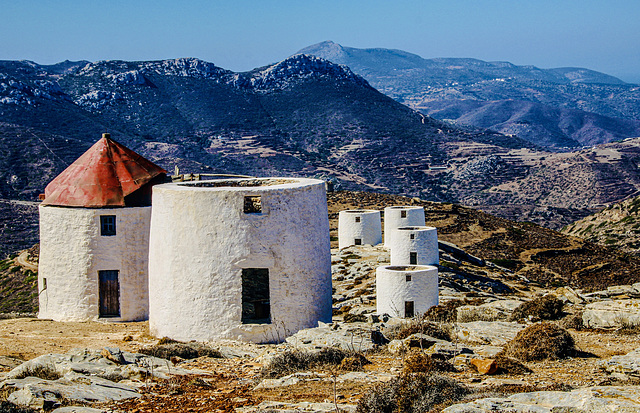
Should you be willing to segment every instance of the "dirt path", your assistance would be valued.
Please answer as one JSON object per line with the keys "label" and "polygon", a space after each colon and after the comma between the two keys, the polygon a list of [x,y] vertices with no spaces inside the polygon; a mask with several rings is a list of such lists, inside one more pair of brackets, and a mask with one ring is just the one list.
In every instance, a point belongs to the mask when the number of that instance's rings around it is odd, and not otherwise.
{"label": "dirt path", "polygon": [[136,351],[139,347],[155,343],[156,339],[148,335],[148,322],[122,323],[82,322],[57,322],[32,318],[23,318],[19,319],[0,320],[0,356],[12,356],[27,360],[43,354],[54,353],[64,353],[74,348],[87,348],[116,347],[129,351]]}

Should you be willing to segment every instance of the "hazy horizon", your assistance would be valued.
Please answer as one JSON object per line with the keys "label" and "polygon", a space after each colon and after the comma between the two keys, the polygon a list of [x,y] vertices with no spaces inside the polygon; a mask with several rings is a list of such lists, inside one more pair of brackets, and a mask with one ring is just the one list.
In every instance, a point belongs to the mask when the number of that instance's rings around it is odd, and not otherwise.
{"label": "hazy horizon", "polygon": [[547,0],[525,3],[502,0],[487,0],[479,2],[456,0],[437,0],[433,1],[403,0],[391,4],[382,0],[310,3],[287,0],[269,3],[250,0],[231,3],[199,0],[181,4],[165,0],[129,2],[120,0],[104,3],[68,0],[32,2],[0,1],[5,18],[0,33],[4,40],[0,55],[1,60],[30,60],[40,64],[51,64],[66,60],[157,60],[184,57],[197,57],[229,70],[245,71],[279,61],[307,46],[329,40],[348,47],[397,49],[416,54],[424,58],[453,57],[475,58],[487,61],[506,61],[519,65],[533,65],[541,68],[582,67],[618,77],[627,82],[640,83],[640,36],[637,29],[637,18],[640,14],[640,3],[627,0],[615,2],[570,0],[559,2]]}

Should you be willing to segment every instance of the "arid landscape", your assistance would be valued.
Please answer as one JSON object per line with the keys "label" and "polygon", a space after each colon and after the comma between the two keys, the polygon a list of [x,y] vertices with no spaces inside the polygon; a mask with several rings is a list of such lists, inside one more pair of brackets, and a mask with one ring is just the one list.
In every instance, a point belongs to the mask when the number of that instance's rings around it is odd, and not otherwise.
{"label": "arid landscape", "polygon": [[[600,385],[594,394],[573,393],[572,405],[599,405],[602,391],[613,391],[612,397],[640,407],[640,395],[635,390],[640,374],[629,360],[640,346],[638,308],[626,305],[640,299],[638,259],[611,248],[602,247],[531,224],[517,223],[456,205],[432,203],[412,198],[371,193],[343,192],[328,193],[332,243],[336,233],[338,211],[351,208],[381,208],[392,205],[423,205],[428,225],[437,226],[441,242],[440,259],[440,305],[410,321],[375,316],[375,267],[389,261],[389,251],[378,245],[332,249],[332,263],[334,323],[299,332],[282,344],[249,344],[233,341],[206,343],[179,343],[150,336],[147,323],[55,322],[30,317],[0,320],[0,353],[4,373],[3,394],[13,402],[28,400],[32,407],[84,406],[103,411],[142,412],[196,412],[351,411],[366,412],[383,411],[396,403],[404,403],[415,411],[438,411],[471,402],[478,410],[489,397],[494,405],[504,406],[509,396],[549,390],[557,402],[569,392]],[[523,328],[542,325],[568,333],[570,342],[546,343],[543,349],[559,351],[530,357],[513,351],[513,342]],[[438,387],[455,386],[442,397],[420,399],[419,395],[395,393],[393,382],[411,387],[412,380],[440,380]],[[3,262],[3,279],[25,280],[37,258],[37,248]],[[24,361],[48,354],[77,354],[67,360],[79,360],[77,366],[61,359],[42,359],[49,372],[45,375],[33,366],[9,372]],[[120,401],[102,402],[96,389],[106,385],[100,377],[114,380],[115,387],[132,389]],[[531,397],[512,409],[519,412],[544,403]],[[94,387],[93,397],[79,391],[84,381]],[[27,298],[15,310],[36,305],[32,298]],[[32,379],[26,400],[21,382]],[[133,353],[148,353],[128,364]],[[539,303],[526,309],[517,307],[527,302]],[[41,378],[29,379],[24,370]]]}

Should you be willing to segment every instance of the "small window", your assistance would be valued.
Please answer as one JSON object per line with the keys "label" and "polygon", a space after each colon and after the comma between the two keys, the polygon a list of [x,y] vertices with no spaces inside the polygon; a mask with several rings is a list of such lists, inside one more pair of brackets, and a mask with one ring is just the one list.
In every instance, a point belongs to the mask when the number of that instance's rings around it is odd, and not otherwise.
{"label": "small window", "polygon": [[355,245],[362,245],[362,240],[360,239],[355,239],[354,242]]}
{"label": "small window", "polygon": [[415,239],[415,234],[411,233],[413,234],[410,234],[410,239],[413,240]]}
{"label": "small window", "polygon": [[412,276],[409,274],[407,274],[406,277],[406,282],[410,282],[412,280]]}
{"label": "small window", "polygon": [[406,210],[402,210],[401,213],[401,218],[406,218],[407,216],[407,212]]}
{"label": "small window", "polygon": [[48,279],[44,278],[42,280],[42,287],[43,285],[42,291],[46,290],[47,288],[47,280]]}
{"label": "small window", "polygon": [[410,252],[410,265],[417,265],[417,252]]}
{"label": "small window", "polygon": [[357,216],[356,215],[355,220],[356,223],[360,223],[361,221],[361,217]]}
{"label": "small window", "polygon": [[261,196],[245,196],[244,199],[244,213],[260,213],[262,212],[261,201]]}
{"label": "small window", "polygon": [[405,301],[405,318],[410,318],[414,317],[415,313],[414,312],[414,302],[412,301]]}
{"label": "small window", "polygon": [[101,236],[116,236],[116,215],[100,215],[101,232]]}

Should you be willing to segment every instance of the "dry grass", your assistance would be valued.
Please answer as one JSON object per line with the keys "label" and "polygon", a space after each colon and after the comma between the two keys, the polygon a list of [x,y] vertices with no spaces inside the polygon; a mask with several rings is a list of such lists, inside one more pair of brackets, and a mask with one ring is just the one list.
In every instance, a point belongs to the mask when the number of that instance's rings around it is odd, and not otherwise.
{"label": "dry grass", "polygon": [[435,406],[442,407],[462,399],[470,393],[469,389],[450,378],[442,375],[418,373],[404,374],[386,383],[374,386],[359,402],[356,409],[356,413],[417,413],[430,412]]}
{"label": "dry grass", "polygon": [[144,354],[169,360],[173,357],[177,357],[183,359],[192,359],[200,357],[222,358],[223,357],[219,350],[212,348],[200,343],[193,342],[185,343],[177,341],[164,337],[154,346],[141,348],[139,352]]}
{"label": "dry grass", "polygon": [[564,305],[563,301],[552,295],[545,295],[522,304],[515,309],[510,318],[510,321],[516,321],[525,319],[529,319],[534,321],[547,320],[556,320],[562,317],[562,310]]}
{"label": "dry grass", "polygon": [[554,360],[574,356],[578,353],[572,336],[564,329],[550,322],[545,322],[532,325],[519,332],[505,347],[504,355],[516,358],[523,361],[536,361],[550,359]]}
{"label": "dry grass", "polygon": [[324,368],[334,366],[339,366],[345,369],[352,370],[359,370],[369,362],[362,353],[348,352],[338,348],[332,347],[327,347],[315,352],[296,350],[286,351],[276,356],[267,363],[261,370],[261,377],[277,378],[300,371],[306,371],[315,368]]}
{"label": "dry grass", "polygon": [[429,356],[421,352],[414,352],[407,357],[404,361],[403,370],[402,370],[404,374],[413,373],[449,372],[458,372],[450,362],[435,360]]}

